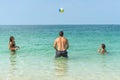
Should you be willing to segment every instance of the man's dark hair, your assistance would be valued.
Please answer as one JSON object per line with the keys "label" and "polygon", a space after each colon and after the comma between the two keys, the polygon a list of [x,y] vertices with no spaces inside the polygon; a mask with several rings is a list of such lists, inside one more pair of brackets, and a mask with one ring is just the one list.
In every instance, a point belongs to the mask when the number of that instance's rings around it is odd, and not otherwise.
{"label": "man's dark hair", "polygon": [[63,31],[60,31],[59,34],[59,36],[63,36],[64,35]]}

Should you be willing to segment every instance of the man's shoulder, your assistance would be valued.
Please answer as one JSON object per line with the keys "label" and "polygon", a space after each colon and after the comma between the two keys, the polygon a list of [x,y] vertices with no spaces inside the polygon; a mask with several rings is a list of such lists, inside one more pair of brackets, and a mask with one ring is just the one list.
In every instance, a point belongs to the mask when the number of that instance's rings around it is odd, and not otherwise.
{"label": "man's shoulder", "polygon": [[64,38],[65,40],[69,40],[65,37]]}
{"label": "man's shoulder", "polygon": [[54,40],[56,41],[60,38],[59,37]]}
{"label": "man's shoulder", "polygon": [[[61,38],[59,37],[54,40],[56,41],[60,39]],[[61,37],[65,40],[69,40],[65,37]]]}

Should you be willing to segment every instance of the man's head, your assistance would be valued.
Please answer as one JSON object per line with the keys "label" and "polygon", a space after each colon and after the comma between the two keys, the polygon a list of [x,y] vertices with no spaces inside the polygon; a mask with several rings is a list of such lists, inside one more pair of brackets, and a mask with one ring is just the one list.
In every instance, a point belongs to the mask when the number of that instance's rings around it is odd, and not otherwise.
{"label": "man's head", "polygon": [[64,35],[63,31],[60,31],[59,34],[59,36],[63,36]]}

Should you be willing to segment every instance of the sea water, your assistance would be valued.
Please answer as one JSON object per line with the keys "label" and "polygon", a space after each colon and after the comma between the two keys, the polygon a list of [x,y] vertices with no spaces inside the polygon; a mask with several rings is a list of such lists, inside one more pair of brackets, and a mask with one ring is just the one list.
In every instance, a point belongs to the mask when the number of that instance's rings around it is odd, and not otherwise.
{"label": "sea water", "polygon": [[[120,43],[119,45],[120,39],[120,25],[1,25],[0,28],[0,80],[119,80],[120,78],[120,63],[119,65],[120,57]],[[62,29],[64,32],[64,36],[68,39],[69,43],[70,46],[68,50],[68,54],[69,58],[67,59],[61,57],[61,58],[56,59],[54,58],[55,54],[55,51],[53,47],[54,40],[59,36],[58,34]],[[15,54],[11,54],[11,52],[8,48],[9,38],[10,36],[14,36],[15,38],[16,45],[20,47],[21,48],[17,50]],[[98,54],[97,50],[103,42],[106,46],[106,49],[108,53],[104,55]]]}

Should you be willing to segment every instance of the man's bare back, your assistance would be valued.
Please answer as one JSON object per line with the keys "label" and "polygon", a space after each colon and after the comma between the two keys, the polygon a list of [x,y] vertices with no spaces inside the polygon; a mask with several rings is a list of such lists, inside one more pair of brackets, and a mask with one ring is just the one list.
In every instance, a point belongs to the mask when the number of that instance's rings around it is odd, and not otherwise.
{"label": "man's bare back", "polygon": [[63,51],[68,49],[69,46],[68,41],[65,37],[61,37],[61,36],[57,38],[54,43],[54,48],[59,51]]}

